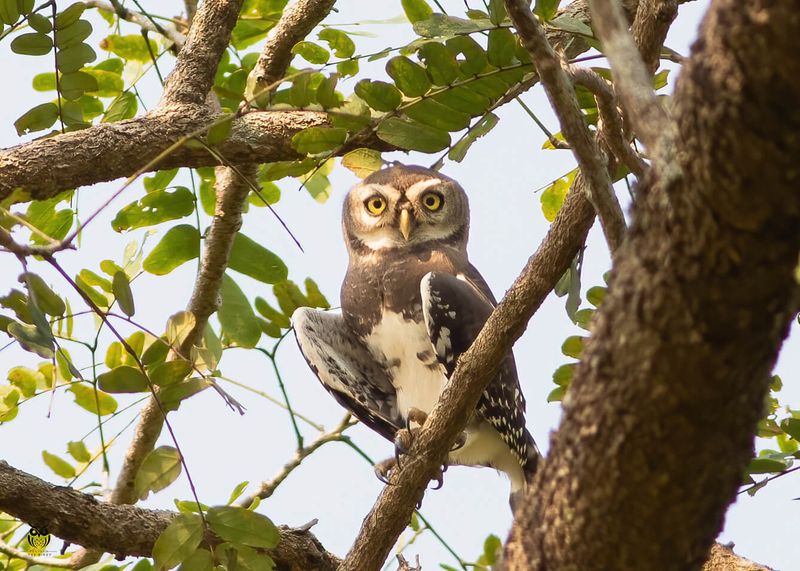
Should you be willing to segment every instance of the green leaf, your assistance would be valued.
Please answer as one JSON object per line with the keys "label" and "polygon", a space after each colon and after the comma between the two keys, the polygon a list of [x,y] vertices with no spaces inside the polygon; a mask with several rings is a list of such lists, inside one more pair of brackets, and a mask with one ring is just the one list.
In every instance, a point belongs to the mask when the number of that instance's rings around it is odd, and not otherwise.
{"label": "green leaf", "polygon": [[47,54],[52,50],[53,44],[52,39],[47,35],[37,32],[32,33],[27,33],[16,36],[10,45],[12,51],[21,55],[27,55],[38,56]]}
{"label": "green leaf", "polygon": [[134,300],[129,281],[126,274],[122,271],[117,271],[113,278],[112,288],[118,304],[123,313],[130,317],[134,315],[135,311],[135,307]]}
{"label": "green leaf", "polygon": [[459,131],[468,127],[470,122],[470,117],[466,114],[446,106],[432,99],[424,99],[405,109],[405,114],[410,118],[416,121],[443,131]]}
{"label": "green leaf", "polygon": [[[370,123],[370,109],[360,97],[354,97],[337,108],[335,114],[331,114],[330,119],[331,123],[335,126],[345,128],[351,131],[356,131],[364,127]],[[395,91],[400,92],[391,86]]]}
{"label": "green leaf", "polygon": [[344,143],[347,137],[347,130],[343,128],[317,127],[309,127],[297,133],[292,138],[292,147],[302,154],[316,154],[335,149]]}
{"label": "green leaf", "polygon": [[138,103],[135,95],[131,92],[123,92],[108,106],[101,122],[106,123],[114,122],[134,117],[138,109]]}
{"label": "green leaf", "polygon": [[496,26],[489,20],[470,20],[439,14],[432,14],[430,18],[414,22],[413,27],[415,33],[420,36],[428,38],[445,37],[449,37],[461,34],[469,34],[494,28]]}
{"label": "green leaf", "polygon": [[560,366],[553,374],[553,382],[558,385],[564,387],[570,384],[574,374],[575,367],[575,363],[570,363]]}
{"label": "green leaf", "polygon": [[55,455],[43,450],[42,455],[45,464],[49,467],[59,476],[66,479],[69,478],[73,478],[76,474],[75,468],[65,460],[56,455]]}
{"label": "green leaf", "polygon": [[59,50],[56,56],[56,63],[59,70],[63,73],[70,73],[78,70],[86,64],[95,60],[97,56],[94,50],[87,43],[80,43],[71,47]]}
{"label": "green leaf", "polygon": [[152,554],[157,569],[169,569],[183,562],[193,554],[203,538],[204,528],[201,517],[197,514],[180,513],[161,534],[154,544]]}
{"label": "green leaf", "polygon": [[282,312],[287,316],[291,316],[298,307],[309,306],[311,305],[297,285],[289,280],[273,285],[273,292],[278,302]]}
{"label": "green leaf", "polygon": [[572,33],[591,38],[594,37],[591,28],[584,22],[575,18],[564,14],[553,19],[548,22],[548,25],[561,30]]}
{"label": "green leaf", "polygon": [[124,88],[124,82],[122,78],[119,74],[108,71],[88,68],[83,70],[88,74],[95,78],[97,85],[96,89],[90,90],[92,95],[99,97],[118,97]]}
{"label": "green leaf", "polygon": [[490,31],[488,36],[487,55],[489,63],[497,67],[505,67],[512,63],[514,59],[516,38],[513,33],[507,28],[498,28]]}
{"label": "green leaf", "polygon": [[100,390],[96,390],[92,387],[80,382],[76,383],[72,383],[67,390],[71,391],[75,397],[75,404],[96,415],[105,416],[116,412],[118,405],[117,401],[110,395]]}
{"label": "green leaf", "polygon": [[607,294],[607,288],[599,286],[594,286],[587,291],[586,296],[587,301],[596,307],[600,307],[599,306],[605,298]]}
{"label": "green leaf", "polygon": [[401,0],[401,4],[406,16],[411,23],[415,23],[421,21],[429,19],[433,14],[432,10],[425,0]]}
{"label": "green leaf", "polygon": [[20,16],[18,4],[16,0],[0,0],[0,22],[11,25],[16,23]]}
{"label": "green leaf", "polygon": [[289,318],[285,315],[271,306],[267,301],[260,297],[256,297],[254,304],[257,311],[266,318],[281,328],[287,329],[292,326]]}
{"label": "green leaf", "polygon": [[237,22],[231,36],[231,42],[235,48],[241,50],[257,42],[265,37],[269,31],[275,24],[275,20],[266,21],[262,20],[253,20],[241,18]]}
{"label": "green leaf", "polygon": [[86,282],[84,275],[81,275],[88,271],[86,270],[82,270],[81,274],[78,275],[75,280],[79,288],[92,302],[100,307],[109,307],[109,302],[105,295],[99,292]]}
{"label": "green leaf", "polygon": [[144,271],[157,275],[165,275],[186,262],[199,257],[200,235],[196,228],[190,225],[179,225],[169,229],[159,242],[143,262]]}
{"label": "green leaf", "polygon": [[797,441],[800,441],[800,418],[787,418],[782,421],[780,426],[783,431]]}
{"label": "green leaf", "polygon": [[6,386],[0,385],[0,422],[7,422],[13,420],[17,415],[19,410],[18,405],[20,394],[18,390],[10,386]]}
{"label": "green leaf", "polygon": [[182,218],[191,214],[194,210],[195,199],[193,193],[186,187],[180,186],[167,190],[155,190],[145,195],[139,200],[124,206],[117,214],[111,223],[112,228],[118,232],[159,224],[171,220]]}
{"label": "green leaf", "polygon": [[547,402],[557,402],[562,400],[564,396],[566,391],[563,387],[557,387],[548,394],[547,398]]}
{"label": "green leaf", "polygon": [[447,132],[412,121],[407,121],[393,116],[379,124],[377,131],[378,138],[400,148],[428,153],[436,152],[446,148],[450,145],[450,136]]}
{"label": "green leaf", "polygon": [[168,446],[161,446],[150,452],[144,460],[135,478],[135,489],[137,496],[141,499],[146,499],[150,492],[157,492],[166,488],[177,479],[181,472],[181,464],[180,455],[176,448]]}
{"label": "green leaf", "polygon": [[45,92],[46,91],[53,91],[57,89],[56,80],[56,76],[54,72],[46,72],[35,75],[32,81],[32,87],[37,91]]}
{"label": "green leaf", "polygon": [[338,80],[338,74],[332,74],[328,77],[323,78],[316,90],[316,99],[323,108],[328,109],[339,107],[342,103],[342,96],[336,92],[336,87]]}
{"label": "green leaf", "polygon": [[424,95],[430,89],[431,84],[427,74],[423,67],[404,56],[396,56],[388,61],[386,68],[388,75],[394,79],[396,85],[407,97],[418,97]]}
{"label": "green leaf", "polygon": [[169,385],[162,389],[159,395],[162,404],[167,411],[177,409],[182,401],[202,391],[211,386],[211,382],[205,378],[192,378],[185,382]]}
{"label": "green leaf", "polygon": [[558,179],[544,190],[540,198],[543,213],[548,222],[552,222],[560,210],[571,183],[564,179]]}
{"label": "green leaf", "polygon": [[487,536],[484,542],[483,549],[483,554],[485,562],[490,565],[493,565],[497,562],[498,554],[502,553],[502,543],[499,537],[493,534]]}
{"label": "green leaf", "polygon": [[65,303],[45,282],[40,276],[31,272],[25,272],[19,276],[18,280],[28,288],[29,292],[35,299],[38,307],[49,315],[54,317],[63,315],[66,309]]}
{"label": "green leaf", "polygon": [[123,35],[109,35],[100,42],[100,48],[116,55],[125,60],[131,60],[146,63],[151,61],[151,57],[150,53],[158,54],[158,44],[153,40],[149,40],[150,48],[149,51],[143,36],[139,34]]}
{"label": "green leaf", "polygon": [[288,269],[284,262],[275,254],[243,234],[238,233],[234,239],[228,264],[230,268],[265,283],[274,284],[286,279],[288,275]]}
{"label": "green leaf", "polygon": [[354,90],[356,94],[373,109],[377,111],[387,112],[395,110],[402,103],[402,95],[398,89],[393,85],[382,81],[372,81],[367,79],[363,79],[356,84]]}
{"label": "green leaf", "polygon": [[380,152],[366,148],[359,148],[345,154],[341,160],[341,164],[357,176],[362,179],[377,171],[382,167],[383,163]]}
{"label": "green leaf", "polygon": [[169,352],[169,345],[162,339],[160,338],[153,341],[144,352],[141,357],[142,364],[146,366],[153,365],[157,363],[164,362]]}
{"label": "green leaf", "polygon": [[495,127],[499,120],[497,116],[490,112],[484,117],[473,127],[468,132],[468,133],[457,142],[448,153],[448,158],[456,162],[461,162],[465,157],[469,149],[474,142],[485,135]]}
{"label": "green leaf", "polygon": [[306,278],[304,282],[306,290],[306,300],[311,307],[321,308],[326,309],[330,309],[330,304],[325,296],[321,292],[315,281],[310,278]]}
{"label": "green leaf", "polygon": [[16,322],[8,323],[6,331],[10,335],[15,338],[20,345],[27,351],[35,353],[41,357],[47,359],[52,359],[54,352],[54,345],[52,333],[48,334],[37,327],[33,325],[21,324]]}
{"label": "green leaf", "polygon": [[[463,61],[459,61],[459,67],[463,76],[472,76],[481,72],[486,68],[488,61],[486,54],[482,47],[472,38],[468,36],[458,36],[447,40],[446,46],[456,57],[463,56]],[[478,81],[472,84],[473,90],[478,85]],[[506,88],[504,84],[501,93],[505,92]]]}
{"label": "green leaf", "polygon": [[534,12],[544,21],[549,21],[556,15],[559,6],[560,0],[536,0]]}
{"label": "green leaf", "polygon": [[188,311],[181,311],[171,315],[167,322],[166,333],[167,342],[171,345],[177,347],[182,345],[195,326],[196,320],[195,315]]}
{"label": "green leaf", "polygon": [[183,359],[176,359],[174,360],[158,363],[148,368],[148,373],[152,383],[160,386],[164,386],[176,383],[185,379],[192,371],[192,363]]}
{"label": "green leaf", "polygon": [[52,30],[52,23],[50,19],[40,14],[35,13],[28,16],[28,22],[33,29],[38,32],[45,34],[49,34]]}
{"label": "green leaf", "polygon": [[578,359],[583,349],[584,342],[584,338],[580,336],[569,336],[564,342],[561,349],[563,354],[566,356]]}
{"label": "green leaf", "polygon": [[670,71],[668,68],[659,72],[654,76],[653,81],[653,86],[654,90],[658,90],[666,86],[668,81],[668,78]]}
{"label": "green leaf", "polygon": [[333,28],[325,28],[317,34],[319,39],[327,42],[338,58],[351,58],[355,52],[355,44],[347,33]]}
{"label": "green leaf", "polygon": [[418,53],[421,58],[425,63],[427,72],[433,84],[439,86],[449,85],[460,77],[460,69],[453,53],[444,44],[437,42],[428,42],[421,46]]}
{"label": "green leaf", "polygon": [[230,135],[232,127],[232,117],[230,118],[216,123],[208,130],[207,137],[207,142],[212,145],[217,145],[225,141]]}
{"label": "green leaf", "polygon": [[784,471],[788,466],[787,462],[783,460],[768,458],[753,458],[750,462],[746,471],[749,474],[759,474],[776,473]]}
{"label": "green leaf", "polygon": [[81,71],[66,73],[62,74],[60,81],[61,93],[64,98],[70,100],[75,100],[82,96],[85,92],[90,92],[98,90],[98,83],[94,76]]}
{"label": "green leaf", "polygon": [[[143,182],[144,187],[147,192],[151,193],[158,190],[162,190],[166,189],[170,182],[174,179],[178,172],[177,168],[173,169],[157,171],[154,175],[144,177]],[[184,187],[176,187],[179,188],[186,188]]]}
{"label": "green leaf", "polygon": [[44,376],[39,371],[22,366],[18,366],[9,370],[7,377],[12,386],[16,386],[25,398],[29,398],[34,395],[38,386],[45,383]]}
{"label": "green leaf", "polygon": [[58,31],[66,28],[76,22],[84,12],[86,5],[82,2],[75,2],[57,14],[55,20],[55,26]]}
{"label": "green leaf", "polygon": [[86,463],[91,460],[91,456],[84,442],[82,441],[70,441],[67,445],[68,451],[73,458],[78,462],[82,463]]}
{"label": "green leaf", "polygon": [[304,58],[308,62],[315,65],[324,65],[330,60],[330,53],[323,47],[309,41],[301,41],[293,46],[291,52]]}
{"label": "green leaf", "polygon": [[213,571],[215,567],[214,560],[210,552],[206,549],[197,549],[182,562],[179,567],[179,571]]}
{"label": "green leaf", "polygon": [[243,481],[238,484],[233,490],[226,505],[231,505],[234,501],[240,497],[246,488],[250,481]]}
{"label": "green leaf", "polygon": [[223,278],[221,293],[222,302],[218,314],[224,336],[230,341],[241,347],[254,347],[261,336],[261,331],[253,309],[246,297],[235,281],[226,274]]}
{"label": "green leaf", "polygon": [[107,372],[97,376],[98,385],[103,391],[111,393],[136,393],[148,391],[149,387],[148,379],[137,366],[120,365]]}
{"label": "green leaf", "polygon": [[217,506],[209,509],[206,516],[210,527],[221,538],[231,542],[259,548],[271,548],[276,546],[280,537],[276,527],[269,518],[241,507],[227,506]]}
{"label": "green leaf", "polygon": [[35,106],[25,113],[14,122],[17,134],[21,136],[25,134],[43,130],[51,127],[58,118],[59,114],[57,105],[53,103],[46,103]]}
{"label": "green leaf", "polygon": [[65,28],[59,29],[56,38],[56,45],[59,49],[73,46],[82,42],[91,35],[92,27],[90,23],[86,20],[79,19]]}

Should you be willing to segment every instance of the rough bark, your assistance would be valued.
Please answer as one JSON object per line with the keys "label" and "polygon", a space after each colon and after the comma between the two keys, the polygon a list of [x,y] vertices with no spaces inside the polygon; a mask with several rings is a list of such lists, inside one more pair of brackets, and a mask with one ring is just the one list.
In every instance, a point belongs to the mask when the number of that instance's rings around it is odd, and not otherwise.
{"label": "rough bark", "polygon": [[792,54],[800,31],[800,14],[788,3],[766,0],[743,3],[732,0],[717,0],[704,20],[699,39],[679,81],[675,97],[680,146],[673,165],[657,162],[640,188],[629,234],[615,261],[610,287],[564,404],[564,416],[523,511],[519,513],[507,547],[505,568],[530,570],[645,569],[699,569],[722,525],[752,451],[754,430],[768,390],[768,377],[798,304],[798,285],[793,275],[800,247],[800,196],[797,192],[800,118],[800,59],[775,55]]}
{"label": "rough bark", "polygon": [[[5,461],[0,461],[0,510],[41,529],[45,529],[68,542],[81,545],[85,548],[122,556],[150,557],[155,540],[177,514],[174,512],[144,509],[128,505],[115,505],[99,501],[93,496],[62,486],[56,486],[9,466]],[[332,571],[338,567],[340,560],[325,550],[309,531],[280,527],[280,543],[267,553],[276,561],[278,571]]]}

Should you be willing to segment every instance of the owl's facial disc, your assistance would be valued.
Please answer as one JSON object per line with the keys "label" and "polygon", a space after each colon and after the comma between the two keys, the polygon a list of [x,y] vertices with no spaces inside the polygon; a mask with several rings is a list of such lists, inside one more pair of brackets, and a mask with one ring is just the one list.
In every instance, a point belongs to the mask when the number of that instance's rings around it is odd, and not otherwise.
{"label": "owl's facial disc", "polygon": [[343,228],[350,252],[364,254],[383,250],[449,246],[458,249],[466,248],[469,220],[469,208],[466,194],[457,182],[433,170],[416,166],[396,165],[376,172],[351,189],[345,200],[343,211]]}

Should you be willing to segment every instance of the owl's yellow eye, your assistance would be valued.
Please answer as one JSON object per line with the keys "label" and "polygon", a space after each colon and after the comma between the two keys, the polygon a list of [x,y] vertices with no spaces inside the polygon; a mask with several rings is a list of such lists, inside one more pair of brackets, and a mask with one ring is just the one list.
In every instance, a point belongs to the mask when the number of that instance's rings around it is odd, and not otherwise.
{"label": "owl's yellow eye", "polygon": [[381,214],[385,210],[386,206],[386,202],[384,198],[376,195],[369,198],[365,201],[365,206],[369,213],[376,216]]}
{"label": "owl's yellow eye", "polygon": [[441,194],[434,192],[429,192],[423,196],[422,201],[423,205],[430,211],[437,211],[442,207],[443,203],[443,198]]}

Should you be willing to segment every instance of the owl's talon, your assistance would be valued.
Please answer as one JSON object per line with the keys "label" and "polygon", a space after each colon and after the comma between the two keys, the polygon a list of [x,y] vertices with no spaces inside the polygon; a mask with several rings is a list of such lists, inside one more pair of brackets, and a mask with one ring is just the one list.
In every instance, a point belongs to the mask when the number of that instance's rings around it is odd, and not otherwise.
{"label": "owl's talon", "polygon": [[390,485],[390,479],[392,470],[399,466],[398,462],[396,458],[389,458],[378,463],[374,467],[374,473],[379,480],[386,485]]}
{"label": "owl's talon", "polygon": [[462,432],[457,438],[450,449],[450,453],[456,451],[463,447],[466,443],[466,434],[463,430]]}

